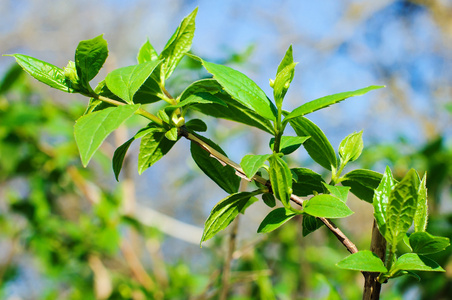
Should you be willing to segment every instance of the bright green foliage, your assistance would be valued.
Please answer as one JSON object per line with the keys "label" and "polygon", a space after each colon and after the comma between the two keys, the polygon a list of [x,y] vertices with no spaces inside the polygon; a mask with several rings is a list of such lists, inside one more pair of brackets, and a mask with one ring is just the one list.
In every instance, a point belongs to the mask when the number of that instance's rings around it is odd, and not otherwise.
{"label": "bright green foliage", "polygon": [[302,117],[298,117],[291,120],[290,123],[293,128],[298,136],[310,136],[310,138],[305,141],[303,145],[310,156],[316,162],[326,169],[330,170],[337,167],[337,160],[335,152],[333,148],[321,129],[316,125],[312,122],[306,118]]}
{"label": "bright green foliage", "polygon": [[326,107],[344,100],[350,97],[362,95],[372,90],[382,88],[385,86],[370,86],[365,88],[353,91],[348,92],[344,92],[323,97],[309,102],[302,105],[294,110],[289,114],[285,117],[284,122],[286,122],[294,118],[300,117]]}
{"label": "bright green foliage", "polygon": [[71,93],[75,92],[68,84],[67,80],[64,74],[63,70],[51,64],[37,59],[32,57],[20,54],[14,54],[9,56],[14,56],[18,64],[29,74],[36,79],[42,82],[51,87],[62,91]]}
{"label": "bright green foliage", "polygon": [[229,67],[207,62],[198,58],[202,63],[208,72],[212,74],[216,80],[232,98],[261,116],[269,120],[275,120],[275,113],[276,109],[259,86],[244,74]]}
{"label": "bright green foliage", "polygon": [[265,233],[270,232],[278,228],[295,216],[298,215],[293,212],[283,207],[280,207],[270,212],[264,219],[261,223],[257,231],[259,233]]}
{"label": "bright green foliage", "polygon": [[385,238],[389,244],[392,252],[396,251],[397,244],[401,241],[413,222],[413,220],[417,206],[419,179],[415,170],[411,169],[399,183],[395,185],[389,196],[386,212],[386,229],[384,235]]}
{"label": "bright green foliage", "polygon": [[311,233],[322,227],[324,224],[316,217],[312,216],[308,214],[303,214],[303,220],[302,227],[303,225],[302,234],[304,236],[306,236]]}
{"label": "bright green foliage", "polygon": [[318,217],[331,218],[343,218],[349,216],[353,213],[343,201],[336,197],[326,194],[318,195],[305,202],[304,207],[302,211],[312,216]]}
{"label": "bright green foliage", "polygon": [[202,120],[198,119],[191,119],[185,123],[185,126],[190,130],[199,132],[203,132],[207,131],[207,126]]}
{"label": "bright green foliage", "polygon": [[325,187],[330,193],[332,195],[336,197],[345,203],[346,202],[348,197],[348,193],[350,189],[349,187],[339,186],[333,186],[322,182]]}
{"label": "bright green foliage", "polygon": [[374,195],[374,191],[378,186],[382,179],[382,174],[374,171],[363,169],[357,169],[352,171],[351,171],[342,177],[341,182],[342,185],[350,187],[350,191],[359,198],[367,202],[372,203]]}
{"label": "bright green foliage", "polygon": [[191,47],[195,29],[195,20],[198,8],[194,8],[196,9],[181,21],[181,23],[167,43],[165,47],[158,58],[164,60],[161,66],[161,78],[162,82],[170,76],[173,72],[185,54],[189,51]]}
{"label": "bright green foliage", "polygon": [[80,83],[84,89],[88,92],[92,89],[89,86],[89,82],[96,76],[103,65],[108,55],[108,49],[106,40],[101,35],[89,40],[81,41],[78,45],[75,54],[75,62],[76,66],[77,74],[80,80]]}
{"label": "bright green foliage", "polygon": [[272,154],[269,154],[265,155],[245,155],[242,159],[240,164],[245,173],[247,177],[251,179],[264,164],[271,155]]}
{"label": "bright green foliage", "polygon": [[170,149],[174,146],[175,142],[174,140],[171,140],[166,137],[164,132],[158,131],[151,131],[142,137],[140,146],[140,150],[138,158],[138,173],[141,174],[159,160],[166,154],[168,153]]}
{"label": "bright green foliage", "polygon": [[225,198],[215,205],[205,223],[203,235],[201,239],[201,243],[213,237],[220,231],[226,228],[235,218],[242,210],[246,205],[258,192],[241,192],[239,193],[234,193]]}
{"label": "bright green foliage", "polygon": [[290,170],[297,176],[297,180],[292,185],[294,194],[300,196],[306,196],[311,195],[315,193],[322,193],[326,192],[324,185],[323,186],[324,181],[322,177],[318,174],[310,169],[304,168],[294,168]]}
{"label": "bright green foliage", "polygon": [[[286,155],[290,154],[299,148],[309,137],[307,136],[295,136],[297,137],[291,136],[283,136],[281,137],[280,146],[280,152]],[[270,148],[273,152],[273,148],[275,139],[271,137],[270,144]]]}
{"label": "bright green foliage", "polygon": [[380,258],[374,253],[368,250],[364,250],[350,255],[344,259],[337,263],[337,266],[344,269],[355,270],[359,271],[372,272],[387,272],[387,270]]}
{"label": "bright green foliage", "polygon": [[158,60],[158,54],[150,42],[148,38],[146,41],[141,47],[139,51],[137,56],[137,60],[138,64],[141,64],[146,62],[150,62]]}
{"label": "bright green foliage", "polygon": [[108,74],[105,80],[108,88],[112,92],[119,97],[128,103],[133,103],[133,98],[136,93],[144,83],[149,77],[161,61],[149,61],[151,62],[146,62],[136,65],[117,69]]}
{"label": "bright green foliage", "polygon": [[397,273],[401,271],[412,270],[424,271],[428,271],[445,272],[445,270],[441,267],[434,261],[431,259],[422,255],[419,255],[415,253],[408,253],[399,257],[389,272],[391,275],[391,277],[399,275]]}
{"label": "bright green foliage", "polygon": [[74,129],[75,138],[80,152],[80,156],[83,164],[86,167],[91,158],[96,151],[108,135],[120,126],[123,122],[129,118],[139,109],[140,105],[127,105],[109,108],[83,116],[77,120]]}
{"label": "bright green foliage", "polygon": [[383,236],[386,236],[387,208],[391,192],[395,184],[392,174],[391,170],[387,166],[384,174],[379,185],[375,190],[373,198],[374,216],[380,231]]}
{"label": "bright green foliage", "polygon": [[292,176],[289,168],[284,160],[277,154],[272,154],[268,159],[270,166],[269,172],[272,189],[274,193],[276,198],[280,200],[286,208],[290,209],[290,199],[292,192]]}
{"label": "bright green foliage", "polygon": [[427,176],[426,173],[425,173],[423,178],[420,183],[419,187],[418,196],[418,200],[416,212],[414,218],[414,228],[415,232],[423,232],[426,230],[428,218],[428,212],[427,195],[426,180]]}
{"label": "bright green foliage", "polygon": [[290,46],[285,55],[283,59],[278,67],[276,77],[273,83],[274,97],[276,105],[281,110],[283,100],[286,93],[293,79],[294,75],[294,69],[297,63],[293,62],[293,53],[292,46]]}
{"label": "bright green foliage", "polygon": [[[190,148],[192,157],[198,166],[201,170],[224,190],[230,194],[236,193],[238,191],[240,183],[240,178],[236,176],[235,171],[231,166],[225,166],[216,159],[210,156],[208,152],[203,149],[197,144],[192,142]],[[202,138],[207,144],[224,155],[225,155],[224,151],[217,145],[211,141],[206,138]]]}
{"label": "bright green foliage", "polygon": [[430,254],[439,252],[445,250],[445,248],[449,246],[450,242],[448,238],[442,237],[434,236],[426,232],[415,232],[409,236],[409,243],[411,248],[413,252],[420,254]]}
{"label": "bright green foliage", "polygon": [[125,156],[130,146],[135,139],[131,138],[115,150],[112,160],[112,167],[115,175],[115,179],[119,182],[119,175],[122,168]]}
{"label": "bright green foliage", "polygon": [[349,135],[340,143],[339,150],[339,154],[341,161],[341,163],[345,165],[346,164],[350,161],[354,161],[355,160],[361,155],[363,148],[362,131],[361,131],[357,133],[356,132]]}

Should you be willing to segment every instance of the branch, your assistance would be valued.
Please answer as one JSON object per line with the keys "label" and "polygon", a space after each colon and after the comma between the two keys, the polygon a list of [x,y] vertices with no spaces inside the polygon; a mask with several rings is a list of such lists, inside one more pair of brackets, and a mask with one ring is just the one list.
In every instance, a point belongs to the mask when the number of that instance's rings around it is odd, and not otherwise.
{"label": "branch", "polygon": [[[235,169],[238,176],[244,178],[248,180],[243,170],[240,165],[233,161],[228,158],[211,147],[203,141],[194,135],[187,131],[186,127],[180,127],[179,135],[184,137],[189,140],[196,143],[209,153],[212,156],[224,164],[228,165]],[[317,218],[325,224],[325,225],[336,237],[346,248],[351,254],[358,252],[356,245],[328,218]],[[255,175],[251,180],[262,184],[266,186],[271,190],[271,182],[258,175]],[[303,206],[304,199],[296,195],[292,194],[290,198],[292,201],[300,206]]]}

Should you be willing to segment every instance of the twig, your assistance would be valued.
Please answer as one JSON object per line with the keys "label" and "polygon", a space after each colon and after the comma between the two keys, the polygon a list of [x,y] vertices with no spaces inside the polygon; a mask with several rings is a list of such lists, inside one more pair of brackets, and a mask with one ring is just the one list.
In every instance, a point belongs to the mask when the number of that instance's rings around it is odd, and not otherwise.
{"label": "twig", "polygon": [[[184,137],[196,143],[218,160],[223,163],[232,167],[236,170],[236,174],[242,178],[246,178],[246,174],[240,166],[240,165],[231,160],[211,147],[206,143],[194,135],[188,132],[185,127],[180,127],[179,135]],[[337,238],[346,248],[351,254],[358,252],[357,248],[345,234],[330,220],[326,218],[319,218],[325,225]],[[250,180],[258,182],[266,186],[271,190],[271,183],[267,180],[260,176],[256,175]],[[304,199],[296,195],[292,194],[290,198],[293,202],[301,206],[303,205]]]}

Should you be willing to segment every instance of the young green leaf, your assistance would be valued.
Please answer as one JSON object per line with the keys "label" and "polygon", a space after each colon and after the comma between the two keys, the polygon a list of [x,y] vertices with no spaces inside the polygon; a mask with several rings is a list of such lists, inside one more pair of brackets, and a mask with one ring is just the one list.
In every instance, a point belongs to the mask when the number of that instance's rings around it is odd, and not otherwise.
{"label": "young green leaf", "polygon": [[349,135],[340,143],[339,150],[339,155],[343,164],[346,164],[347,162],[356,160],[361,154],[363,149],[362,131],[358,132],[355,132]]}
{"label": "young green leaf", "polygon": [[[230,194],[236,193],[238,191],[240,183],[240,178],[235,174],[235,170],[231,166],[225,165],[221,163],[216,159],[210,156],[209,153],[202,148],[196,143],[192,142],[190,150],[191,150],[191,154],[195,162],[201,170],[224,190]],[[206,138],[198,136],[200,138],[210,146],[224,155],[226,155],[222,149],[217,145],[213,142]]]}
{"label": "young green leaf", "polygon": [[270,232],[278,228],[285,223],[295,216],[298,215],[283,207],[274,210],[269,213],[264,219],[261,223],[257,231],[259,233],[265,233]]}
{"label": "young green leaf", "polygon": [[359,198],[367,202],[372,203],[374,194],[374,189],[376,189],[381,181],[383,175],[374,171],[363,169],[357,169],[348,173],[342,177],[341,185],[350,187],[350,191]]}
{"label": "young green leaf", "polygon": [[272,154],[268,154],[266,155],[245,155],[242,159],[240,164],[243,170],[248,178],[253,178],[256,173],[264,164],[271,155]]}
{"label": "young green leaf", "polygon": [[239,193],[235,193],[225,198],[215,205],[205,223],[204,227],[204,231],[202,236],[201,243],[213,237],[220,231],[224,229],[232,222],[242,209],[246,206],[248,201],[256,195],[256,193],[250,192],[241,192]]}
{"label": "young green leaf", "polygon": [[276,77],[273,84],[275,102],[277,107],[281,109],[283,100],[286,93],[293,79],[294,75],[294,69],[297,63],[293,62],[292,44],[286,52],[284,57],[279,66],[277,72]]}
{"label": "young green leaf", "polygon": [[103,37],[103,35],[100,35],[92,39],[81,41],[78,45],[75,54],[75,62],[78,76],[83,87],[85,87],[89,92],[89,82],[96,76],[103,65],[105,61],[108,56],[108,48],[106,40]]}
{"label": "young green leaf", "polygon": [[362,95],[372,90],[382,88],[385,86],[370,86],[365,88],[353,91],[348,92],[344,92],[323,97],[306,103],[295,109],[285,117],[284,122],[285,123],[294,118],[300,117],[326,107],[344,100],[350,97]]}
{"label": "young green leaf", "polygon": [[196,104],[209,104],[214,103],[222,106],[227,107],[227,104],[217,97],[216,96],[206,92],[200,92],[198,93],[192,94],[185,98],[176,105],[172,106],[178,108]]}
{"label": "young green leaf", "polygon": [[262,195],[262,199],[264,203],[268,206],[272,208],[276,205],[276,201],[274,195],[271,193],[265,193]]}
{"label": "young green leaf", "polygon": [[350,255],[336,264],[339,267],[343,269],[363,271],[366,272],[386,272],[388,271],[384,265],[383,261],[374,253],[368,250],[363,250]]}
{"label": "young green leaf", "polygon": [[339,186],[333,186],[322,182],[325,187],[330,193],[332,195],[336,197],[342,201],[342,202],[346,203],[348,197],[348,193],[350,189],[349,187]]}
{"label": "young green leaf", "polygon": [[68,82],[64,74],[63,70],[51,64],[29,56],[20,54],[7,55],[14,57],[19,65],[30,75],[39,81],[53,88],[66,92],[71,93],[76,92],[68,84]]}
{"label": "young green leaf", "polygon": [[323,185],[324,181],[322,177],[318,174],[310,169],[304,168],[294,168],[290,170],[299,178],[293,184],[293,194],[300,196],[307,196],[316,193],[320,194],[326,192],[326,191]]}
{"label": "young green leaf", "polygon": [[150,62],[158,60],[158,54],[150,42],[148,38],[146,41],[141,47],[139,51],[137,56],[137,60],[138,64],[141,64],[145,62]]}
{"label": "young green leaf", "polygon": [[184,18],[175,32],[167,43],[160,55],[158,59],[164,60],[161,66],[161,75],[165,80],[170,76],[185,54],[189,51],[191,47],[195,29],[195,20],[198,9],[196,8],[189,15]]}
{"label": "young green leaf", "polygon": [[168,140],[173,141],[177,141],[178,137],[178,131],[177,127],[174,127],[169,130],[170,131],[165,132],[165,136]]}
{"label": "young green leaf", "polygon": [[135,139],[134,137],[124,143],[115,150],[112,161],[112,167],[115,175],[115,179],[119,182],[119,175],[122,168],[124,159],[127,152],[130,146]]}
{"label": "young green leaf", "polygon": [[399,183],[395,185],[394,189],[390,193],[386,210],[386,225],[385,238],[391,246],[391,251],[395,253],[398,242],[400,242],[410,227],[412,225],[417,206],[418,192],[419,181],[418,176],[415,170],[411,169]]}
{"label": "young green leaf", "polygon": [[290,120],[290,124],[295,131],[298,136],[309,136],[311,137],[302,144],[312,159],[323,167],[329,170],[337,167],[337,159],[336,154],[331,144],[326,137],[320,128],[315,124],[306,118],[302,117],[298,117]]}
{"label": "young green leaf", "polygon": [[91,158],[95,152],[100,146],[107,136],[121,125],[126,120],[129,118],[139,109],[140,105],[123,105],[125,106],[112,107],[83,116],[77,120],[74,129],[75,139],[81,156],[82,164],[86,167]]}
{"label": "young green leaf", "polygon": [[292,192],[292,175],[289,168],[286,163],[279,155],[275,153],[268,158],[270,165],[269,173],[272,189],[276,198],[280,200],[286,208],[290,208],[290,199]]}
{"label": "young green leaf", "polygon": [[303,214],[303,219],[302,228],[303,226],[302,233],[303,237],[315,231],[324,225],[322,221],[321,221],[317,218],[308,214]]}
{"label": "young green leaf", "polygon": [[427,223],[428,219],[428,211],[427,198],[426,177],[426,172],[419,186],[418,197],[418,202],[416,211],[414,219],[414,228],[415,232],[422,232],[426,230]]}
{"label": "young green leaf", "polygon": [[201,93],[208,93],[214,95],[218,93],[222,93],[223,92],[222,87],[217,81],[211,78],[207,78],[209,79],[203,79],[196,81],[191,84],[181,93],[179,97],[181,103],[185,99],[191,95]]}
{"label": "young green leaf", "polygon": [[444,237],[434,236],[426,232],[415,232],[409,236],[409,243],[411,248],[413,252],[420,254],[430,254],[439,252],[445,250],[445,248],[449,246],[450,242],[448,238]]}
{"label": "young green leaf", "polygon": [[165,137],[165,133],[158,131],[153,131],[146,133],[142,138],[140,146],[140,151],[138,157],[138,171],[140,175],[146,170],[168,153],[171,148],[173,147],[176,142],[169,139]]}
{"label": "young green leaf", "polygon": [[232,96],[235,100],[264,118],[271,120],[275,120],[277,110],[272,102],[267,97],[260,87],[253,81],[244,74],[229,67],[208,62],[196,57],[190,56],[201,61],[207,71],[213,75],[215,80],[217,80],[227,93]]}
{"label": "young green leaf", "polygon": [[386,237],[385,232],[386,232],[387,214],[387,208],[390,196],[395,184],[393,176],[391,171],[389,167],[386,167],[385,173],[384,173],[380,183],[375,190],[373,198],[374,216],[378,227],[382,235]]}
{"label": "young green leaf", "polygon": [[148,62],[145,62],[141,64],[120,68],[113,71],[108,74],[105,80],[108,88],[112,92],[128,103],[133,103],[133,99],[135,94],[149,77],[160,62],[161,61],[152,61]]}
{"label": "young green leaf", "polygon": [[312,216],[318,217],[331,218],[343,218],[349,216],[354,213],[348,207],[345,203],[336,197],[327,194],[317,195],[305,202],[304,207],[302,211]]}
{"label": "young green leaf", "polygon": [[[281,137],[280,146],[280,152],[286,155],[290,154],[299,148],[309,137],[309,136],[283,136]],[[270,148],[273,152],[273,149],[275,138],[271,138],[270,143]]]}
{"label": "young green leaf", "polygon": [[442,272],[446,271],[434,261],[424,256],[413,253],[408,253],[399,257],[396,262],[392,267],[390,271],[391,274],[395,274],[400,271],[408,270],[429,271]]}
{"label": "young green leaf", "polygon": [[190,130],[199,132],[203,132],[207,131],[207,125],[202,120],[198,119],[191,119],[185,123],[185,126]]}

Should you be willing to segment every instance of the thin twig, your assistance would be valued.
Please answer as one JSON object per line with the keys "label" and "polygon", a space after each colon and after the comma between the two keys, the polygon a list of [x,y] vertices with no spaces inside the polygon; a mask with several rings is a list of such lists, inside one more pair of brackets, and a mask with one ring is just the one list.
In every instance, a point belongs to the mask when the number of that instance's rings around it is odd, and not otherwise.
{"label": "thin twig", "polygon": [[[192,134],[188,132],[185,127],[180,127],[179,135],[184,137],[196,143],[208,152],[214,157],[221,162],[232,167],[236,170],[236,174],[242,178],[246,178],[245,172],[243,170],[240,165],[231,160],[211,147],[206,143],[199,138]],[[359,252],[355,244],[330,220],[326,218],[319,218],[325,225],[337,238],[346,248],[351,254]],[[271,183],[267,180],[260,176],[256,175],[251,179],[266,186],[271,190]],[[293,202],[301,206],[303,205],[304,199],[296,195],[292,194],[290,198]]]}

